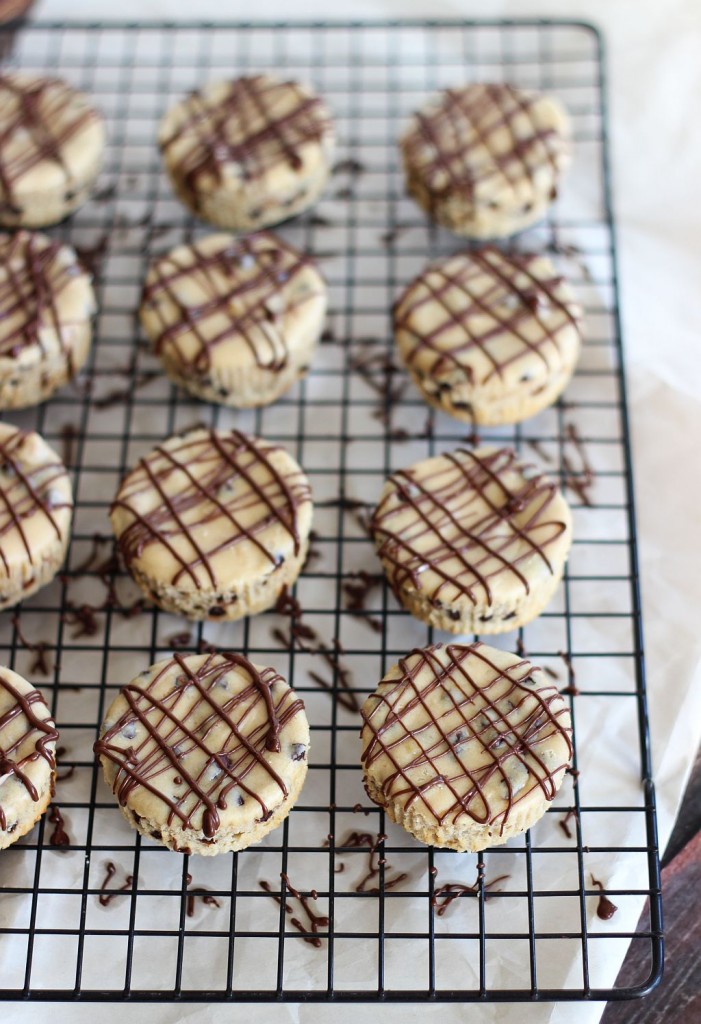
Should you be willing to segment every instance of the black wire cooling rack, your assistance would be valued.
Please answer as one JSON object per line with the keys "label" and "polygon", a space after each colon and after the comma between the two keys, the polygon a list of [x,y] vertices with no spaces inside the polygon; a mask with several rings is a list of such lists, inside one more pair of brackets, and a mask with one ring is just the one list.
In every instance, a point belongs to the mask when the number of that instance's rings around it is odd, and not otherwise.
{"label": "black wire cooling rack", "polygon": [[[39,73],[56,72],[92,95],[108,121],[107,163],[95,199],[52,233],[74,245],[94,271],[100,307],[90,364],[79,380],[42,407],[9,417],[23,427],[38,430],[65,455],[78,496],[73,541],[63,576],[0,621],[0,658],[45,689],[61,731],[60,775],[53,810],[29,836],[2,854],[0,913],[0,994],[5,998],[77,1000],[503,1001],[628,998],[650,991],[662,971],[661,905],[644,677],[629,437],[619,323],[614,229],[609,184],[605,78],[600,35],[585,23],[534,21],[228,24],[30,24],[3,43],[6,64]],[[428,410],[393,359],[390,323],[391,299],[428,259],[459,247],[404,196],[395,140],[407,115],[431,90],[466,80],[503,80],[556,93],[568,106],[576,134],[574,167],[547,221],[518,239],[519,246],[548,251],[571,277],[587,311],[582,364],[561,402],[518,427],[486,430],[480,440],[506,442],[558,476],[574,507],[575,542],[564,584],[544,616],[497,642],[526,653],[558,679],[571,704],[576,744],[574,768],[550,811],[530,833],[478,858],[424,848],[386,820],[362,793],[357,707],[397,657],[435,637],[398,607],[382,582],[363,519],[389,471],[432,453],[476,440],[457,423]],[[171,101],[204,81],[249,69],[270,69],[314,83],[335,113],[340,145],[332,184],[317,208],[280,229],[288,240],[316,254],[330,286],[331,309],[327,331],[308,379],[270,408],[242,414],[197,403],[168,384],[139,332],[135,311],[149,258],[204,231],[173,198],[155,146],[157,120]],[[255,662],[274,664],[305,697],[313,738],[308,782],[290,819],[257,848],[217,858],[187,858],[140,839],[122,820],[90,753],[103,713],[119,686],[172,649],[195,650],[207,643],[245,651]],[[197,420],[237,426],[288,446],[310,475],[317,505],[312,555],[296,588],[302,619],[290,607],[237,624],[194,626],[139,604],[137,592],[114,556],[106,513],[124,470],[162,438]],[[615,969],[631,939],[646,950],[647,966],[636,987],[615,988]],[[596,883],[619,909],[610,915]],[[646,896],[645,923],[635,929]]]}

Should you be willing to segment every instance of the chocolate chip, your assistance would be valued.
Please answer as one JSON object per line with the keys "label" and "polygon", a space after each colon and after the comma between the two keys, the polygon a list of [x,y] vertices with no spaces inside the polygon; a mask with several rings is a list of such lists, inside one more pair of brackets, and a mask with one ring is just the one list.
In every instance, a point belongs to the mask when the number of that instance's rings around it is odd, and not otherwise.
{"label": "chocolate chip", "polygon": [[220,617],[225,615],[226,613],[225,609],[221,607],[211,607],[208,612],[209,617]]}

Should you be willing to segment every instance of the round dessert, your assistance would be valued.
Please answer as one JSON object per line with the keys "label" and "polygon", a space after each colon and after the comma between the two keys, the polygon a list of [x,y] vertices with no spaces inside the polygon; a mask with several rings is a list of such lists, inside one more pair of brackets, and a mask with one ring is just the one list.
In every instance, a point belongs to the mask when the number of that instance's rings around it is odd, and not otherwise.
{"label": "round dessert", "polygon": [[371,529],[389,584],[400,603],[422,622],[452,633],[504,633],[526,624],[542,612],[559,584],[572,540],[572,520],[569,506],[554,483],[519,460],[513,450],[485,447],[471,450],[461,449],[423,460],[389,476],[371,520]]}
{"label": "round dessert", "polygon": [[226,81],[213,82],[192,93],[164,114],[159,133],[159,142],[165,165],[179,199],[198,216],[219,227],[248,231],[275,224],[294,216],[315,202],[328,180],[334,141],[333,124],[327,108],[311,90],[293,81],[284,82],[263,74]]}
{"label": "round dessert", "polygon": [[492,247],[457,254],[427,267],[405,290],[394,307],[395,338],[401,358],[428,403],[458,419],[480,425],[499,425],[520,422],[552,404],[569,383],[580,351],[580,323],[583,312],[568,282],[557,272],[548,256],[525,253],[505,253]]}
{"label": "round dessert", "polygon": [[546,811],[561,784],[573,753],[568,705],[542,670],[519,656],[479,643],[465,645],[452,643],[414,650],[392,667],[360,711],[363,719],[361,756],[367,793],[391,818],[423,843],[460,851],[477,851],[499,844],[531,827]]}
{"label": "round dessert", "polygon": [[146,279],[140,312],[141,321],[171,380],[201,399],[242,408],[269,404],[290,388],[307,370],[323,327],[327,300],[325,284],[313,261],[270,233],[264,232],[239,239],[223,234],[211,235],[191,245],[180,246],[152,263]]}
{"label": "round dessert", "polygon": [[205,427],[197,427],[160,444],[124,478],[109,514],[125,566],[147,596],[163,609],[197,620],[208,618],[237,619],[272,607],[285,587],[292,587],[305,561],[313,511],[309,481],[300,467],[284,449],[236,431],[221,433]]}
{"label": "round dessert", "polygon": [[408,192],[435,221],[457,234],[477,239],[504,237],[522,230],[542,218],[557,194],[560,177],[569,164],[571,148],[569,118],[558,100],[533,91],[523,91],[511,85],[478,83],[442,91],[414,116],[400,140]]}
{"label": "round dessert", "polygon": [[0,610],[13,606],[50,582],[63,564],[69,540],[73,507],[72,489],[68,474],[60,458],[36,432],[27,433],[3,422],[0,426]]}
{"label": "round dessert", "polygon": [[0,849],[7,848],[31,830],[47,808],[54,794],[56,771],[56,743],[58,734],[45,701],[41,694],[21,676],[7,668],[0,668]]}
{"label": "round dessert", "polygon": [[14,74],[0,75],[0,224],[7,226],[40,227],[56,223],[82,205],[88,198],[102,165],[105,142],[104,122],[86,96],[58,78]]}
{"label": "round dessert", "polygon": [[97,309],[90,276],[79,263],[74,250],[41,234],[21,230],[13,235],[0,233],[0,409],[22,408],[40,403],[69,381],[82,368],[89,354],[92,334],[91,318]]}
{"label": "round dessert", "polygon": [[107,782],[117,798],[124,817],[141,833],[180,853],[210,855],[242,849],[259,842],[286,818],[300,793],[306,775],[310,733],[303,703],[274,669],[257,667],[241,655],[227,652],[184,656],[177,654],[152,666],[124,688],[108,710],[95,751],[100,759]]}

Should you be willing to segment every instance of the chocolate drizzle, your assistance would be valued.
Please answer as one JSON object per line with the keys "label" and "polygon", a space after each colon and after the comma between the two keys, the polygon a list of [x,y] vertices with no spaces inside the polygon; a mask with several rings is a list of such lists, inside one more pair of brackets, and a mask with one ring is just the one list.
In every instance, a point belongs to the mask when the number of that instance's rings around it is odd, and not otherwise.
{"label": "chocolate drizzle", "polygon": [[259,180],[280,163],[298,172],[304,165],[304,152],[310,143],[320,143],[331,131],[330,117],[322,101],[295,82],[281,82],[266,75],[255,75],[224,83],[216,83],[206,89],[190,93],[173,111],[159,137],[160,150],[177,165],[170,168],[196,204],[198,190],[204,180],[221,183],[228,168],[234,167],[234,173],[245,182]]}
{"label": "chocolate drizzle", "polygon": [[[219,812],[225,810],[233,796],[239,802],[251,799],[259,804],[259,820],[266,821],[272,812],[247,777],[258,768],[280,793],[280,800],[288,795],[287,787],[267,754],[280,749],[280,733],[304,707],[288,687],[274,697],[275,684],[284,682],[272,668],[256,669],[245,657],[228,652],[203,656],[185,656],[175,653],[170,661],[161,664],[144,686],[139,677],[120,692],[128,708],[93,746],[97,755],[116,766],[112,788],[121,805],[127,805],[134,790],[141,788],[154,795],[164,805],[166,825],[202,832],[206,839],[214,839],[221,825]],[[185,791],[169,796],[170,776],[174,771]],[[262,721],[256,722],[257,709],[263,710]],[[227,688],[227,679],[236,681]]]}
{"label": "chocolate drizzle", "polygon": [[[481,642],[469,645],[451,644],[415,650],[399,662],[399,676],[386,679],[362,707],[364,748],[361,757],[367,775],[378,761],[383,762],[382,778],[371,777],[386,803],[403,804],[406,812],[419,803],[438,824],[455,824],[463,815],[480,824],[499,825],[501,835],[516,804],[538,787],[547,801],[552,801],[572,753],[571,730],[567,708],[553,685],[535,686],[531,675],[535,668],[526,660],[516,660],[504,668],[491,659]],[[563,759],[554,763],[549,750],[561,746]],[[486,667],[487,681],[476,681]],[[473,757],[460,755],[469,746]]]}
{"label": "chocolate drizzle", "polygon": [[547,550],[568,528],[549,511],[559,493],[555,484],[540,475],[526,477],[514,451],[505,449],[471,451],[459,449],[427,463],[428,472],[420,472],[421,465],[392,474],[372,518],[371,525],[380,557],[388,570],[390,583],[397,595],[407,588],[426,590],[431,601],[450,601],[465,595],[475,606],[482,600],[492,603],[492,580],[506,573],[529,595],[528,566],[535,560],[554,572]]}
{"label": "chocolate drizzle", "polygon": [[272,571],[280,565],[280,550],[271,542],[271,527],[280,526],[289,537],[296,556],[303,545],[298,528],[298,510],[310,500],[308,481],[299,468],[284,472],[277,468],[275,456],[283,450],[236,431],[222,434],[203,426],[157,446],[124,480],[110,511],[114,521],[116,512],[125,523],[118,531],[118,546],[129,572],[149,545],[158,544],[170,555],[176,566],[170,581],[173,586],[217,589],[228,584],[220,582],[214,559],[223,551],[251,544]]}
{"label": "chocolate drizzle", "polygon": [[70,360],[72,334],[86,322],[88,309],[85,316],[79,319],[67,319],[59,307],[60,297],[84,271],[76,261],[68,248],[43,235],[26,231],[19,231],[12,235],[0,234],[0,357],[15,359],[27,348],[37,346],[45,354],[52,355],[56,344]]}
{"label": "chocolate drizzle", "polygon": [[[563,277],[557,274],[541,254],[505,252],[491,245],[453,256],[431,265],[404,290],[394,307],[394,324],[404,360],[411,370],[436,382],[466,377],[470,385],[484,386],[495,378],[503,379],[507,370],[518,377],[522,385],[531,379],[537,388],[552,374],[562,370],[562,332],[577,326],[581,312],[578,305],[570,298]],[[436,326],[428,330],[426,324],[429,309],[437,317]]]}
{"label": "chocolate drizzle", "polygon": [[21,179],[45,160],[60,168],[63,174],[67,192],[73,185],[73,180],[63,155],[63,148],[90,125],[99,120],[98,114],[87,102],[86,98],[60,79],[48,77],[32,78],[22,75],[0,75],[0,204],[16,215],[20,212],[16,188]]}
{"label": "chocolate drizzle", "polygon": [[283,320],[309,302],[324,301],[325,292],[320,277],[315,288],[310,276],[304,284],[299,277],[303,271],[313,267],[311,259],[269,232],[260,232],[243,238],[223,235],[211,236],[188,247],[182,246],[152,263],[142,294],[142,318],[151,337],[159,330],[154,342],[157,353],[166,357],[186,377],[206,378],[210,371],[214,349],[227,344],[246,348],[258,368],[278,373],[287,367],[289,353]]}
{"label": "chocolate drizzle", "polygon": [[[30,765],[42,758],[48,763],[52,776],[56,766],[55,745],[59,735],[50,717],[44,699],[36,689],[23,694],[0,669],[0,693],[4,697],[0,706],[6,708],[0,714],[0,777],[13,776],[24,788],[34,803],[39,802],[40,794],[28,772]],[[0,790],[0,830],[8,831],[8,822],[2,802],[2,790]],[[41,708],[46,713],[44,718],[38,712]],[[12,701],[7,708],[7,697]]]}
{"label": "chocolate drizzle", "polygon": [[23,449],[36,436],[3,424],[0,428],[0,563],[6,575],[11,576],[11,555],[7,546],[16,533],[30,565],[37,566],[36,557],[43,555],[29,540],[26,524],[35,515],[45,518],[57,539],[62,540],[63,536],[55,513],[60,510],[72,510],[72,501],[63,497],[64,483],[68,481],[66,469],[56,456],[52,461],[45,460],[33,466],[29,465]]}
{"label": "chocolate drizzle", "polygon": [[[532,182],[549,172],[553,192],[569,146],[561,131],[552,126],[541,126],[541,112],[545,99],[540,93],[523,91],[507,83],[492,84],[478,83],[457,89],[449,88],[439,94],[430,107],[415,114],[412,125],[401,141],[406,166],[411,176],[418,177],[430,200],[436,202],[448,195],[460,195],[476,202],[483,202],[503,191],[514,197],[519,193],[522,181]],[[507,132],[508,144],[504,144],[502,134]]]}

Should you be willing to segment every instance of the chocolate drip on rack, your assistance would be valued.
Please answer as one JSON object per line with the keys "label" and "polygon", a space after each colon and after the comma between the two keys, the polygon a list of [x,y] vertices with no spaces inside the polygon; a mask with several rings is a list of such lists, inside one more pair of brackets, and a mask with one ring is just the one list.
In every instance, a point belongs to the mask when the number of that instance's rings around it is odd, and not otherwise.
{"label": "chocolate drip on rack", "polygon": [[[394,473],[389,479],[394,487],[380,502],[373,515],[371,524],[380,557],[390,569],[389,581],[396,593],[408,585],[418,586],[422,574],[428,570],[439,579],[429,596],[433,602],[438,600],[444,588],[468,597],[476,606],[480,590],[489,604],[492,599],[490,581],[504,573],[510,574],[528,594],[530,590],[528,579],[519,566],[535,556],[554,572],[546,550],[567,528],[563,521],[548,518],[548,510],[558,492],[555,484],[540,476],[525,479],[518,485],[505,483],[508,476],[523,469],[515,453],[507,448],[481,454],[461,448],[443,457],[455,470],[448,472],[446,462],[419,480],[411,469]],[[393,521],[404,517],[408,508],[413,514],[410,524],[394,528]]]}
{"label": "chocolate drip on rack", "polygon": [[[564,771],[572,756],[571,727],[559,721],[562,716],[569,722],[567,709],[554,686],[533,687],[533,667],[525,658],[504,670],[491,660],[480,642],[469,645],[441,644],[413,652],[399,661],[400,677],[383,683],[372,707],[362,709],[364,728],[371,732],[360,757],[367,772],[378,759],[387,759],[391,767],[382,783],[384,800],[396,804],[402,801],[406,810],[419,801],[439,823],[455,823],[463,814],[480,824],[505,826],[515,805],[538,785],[549,802],[557,791],[557,776]],[[567,757],[552,768],[540,755],[541,746],[557,736],[565,741]],[[467,743],[481,750],[483,757],[478,767],[469,768],[459,755]],[[508,769],[518,765],[526,769],[530,782],[515,793]],[[476,667],[488,667],[491,677],[487,683],[478,685],[471,671],[470,662]],[[442,812],[431,803],[433,789],[449,795],[449,801]],[[407,719],[420,708],[427,721],[417,729],[407,725]],[[489,789],[495,779],[503,796],[495,810],[491,803]],[[432,708],[430,698],[438,691],[446,709],[438,716]],[[398,749],[409,742],[411,758],[402,762]],[[434,728],[438,737],[426,745],[425,734]],[[394,728],[393,738],[386,736]]]}
{"label": "chocolate drip on rack", "polygon": [[[559,171],[559,158],[563,150],[563,140],[556,128],[539,128],[534,111],[543,98],[539,93],[521,91],[510,84],[498,84],[474,84],[461,89],[446,89],[439,95],[439,102],[428,113],[418,112],[414,114],[414,127],[404,138],[402,144],[408,166],[420,173],[423,184],[434,201],[455,190],[473,199],[479,186],[489,179],[498,178],[511,190],[523,179],[533,182],[536,170],[545,160],[556,182]],[[528,121],[528,133],[516,131],[515,120],[523,122],[524,114]],[[499,138],[504,129],[510,135],[509,144],[505,146]],[[474,155],[481,150],[487,151],[488,159],[477,160]]]}
{"label": "chocolate drip on rack", "polygon": [[[17,76],[0,76],[0,104],[6,109],[13,100],[15,107],[11,115],[4,114],[0,123],[0,203],[13,212],[19,212],[15,201],[15,187],[18,180],[43,161],[48,160],[62,169],[68,187],[72,181],[62,155],[62,148],[91,122],[98,120],[98,112],[83,102],[77,102],[77,93],[58,78],[24,79]],[[11,146],[18,150],[12,155],[8,152]],[[69,116],[70,107],[76,107],[73,116]],[[17,139],[22,139],[23,146],[17,147]]]}
{"label": "chocolate drip on rack", "polygon": [[610,900],[606,894],[604,885],[592,875],[591,877],[592,885],[598,889],[600,894],[597,905],[597,915],[600,919],[608,921],[614,916],[619,908]]}
{"label": "chocolate drip on rack", "polygon": [[[152,263],[143,291],[141,308],[152,311],[160,323],[160,333],[155,343],[156,351],[176,358],[179,367],[199,376],[209,373],[213,349],[234,339],[246,345],[259,368],[280,372],[286,367],[288,359],[287,345],[281,327],[281,318],[321,293],[310,288],[295,296],[285,297],[286,290],[303,269],[313,265],[311,259],[266,231],[243,238],[231,238],[214,252],[206,252],[196,243],[185,250],[176,250]],[[179,288],[187,280],[201,288],[203,298],[194,304],[187,303],[179,296]],[[194,353],[188,354],[192,337],[196,342]],[[177,258],[180,253],[185,257],[181,263]]]}
{"label": "chocolate drip on rack", "polygon": [[[178,565],[170,581],[175,587],[187,576],[197,588],[202,585],[197,569],[202,568],[212,588],[219,586],[212,558],[220,552],[246,542],[255,546],[274,568],[280,564],[280,555],[261,534],[277,522],[291,538],[295,554],[300,554],[301,540],[297,525],[297,511],[303,503],[310,501],[309,487],[302,473],[283,474],[275,468],[271,456],[281,449],[235,431],[224,434],[207,428],[196,428],[170,443],[158,446],[125,478],[111,509],[124,509],[132,520],[119,534],[118,545],[128,569],[149,544],[158,543],[166,549]],[[231,525],[224,538],[206,545],[206,528],[223,518]],[[147,512],[140,511],[141,496],[150,491],[157,493],[162,501]],[[176,474],[183,479],[175,494],[167,494],[169,479]],[[260,510],[252,521],[250,512],[258,506]],[[264,479],[258,483],[257,474],[262,468]],[[193,520],[189,514],[198,509],[198,517]],[[185,538],[186,545],[177,545],[178,538]],[[200,527],[200,539],[195,535]]]}
{"label": "chocolate drip on rack", "polygon": [[[14,703],[0,717],[0,777],[11,775],[23,785],[33,802],[38,802],[40,795],[26,770],[31,763],[43,758],[54,772],[56,766],[55,753],[48,745],[57,742],[59,734],[48,714],[46,703],[40,693],[34,689],[27,693],[21,693],[11,681],[0,670],[0,689],[10,696]],[[13,735],[11,740],[9,735],[12,724],[21,716],[26,723],[21,731],[12,729]],[[8,823],[4,809],[0,801],[0,830],[7,831]],[[32,748],[29,754],[19,757],[19,751],[29,740]],[[47,716],[44,720],[36,713],[35,704],[47,711]]]}
{"label": "chocolate drip on rack", "polygon": [[45,329],[55,338],[63,351],[68,352],[66,340],[76,323],[59,316],[58,301],[61,294],[73,279],[85,272],[77,262],[67,260],[65,247],[43,236],[19,230],[15,235],[0,234],[0,357],[17,358],[26,347],[37,345],[46,352],[42,334]]}
{"label": "chocolate drip on rack", "polygon": [[[183,117],[170,135],[160,139],[160,146],[163,153],[187,140],[190,148],[182,156],[175,174],[195,199],[201,178],[211,178],[220,183],[227,165],[238,165],[240,175],[244,182],[259,179],[272,167],[283,161],[295,171],[303,167],[303,159],[300,152],[307,143],[321,140],[331,127],[330,117],[320,99],[303,91],[297,83],[278,81],[263,75],[238,78],[228,84],[227,94],[215,103],[203,92],[193,91],[183,102]],[[280,115],[276,109],[290,91],[294,92],[295,103],[287,113]]]}
{"label": "chocolate drip on rack", "polygon": [[[503,378],[505,369],[534,355],[542,362],[547,374],[559,368],[558,336],[564,327],[578,325],[578,307],[557,295],[564,281],[562,275],[544,276],[533,266],[543,257],[530,253],[504,252],[493,246],[486,246],[431,265],[405,289],[394,307],[395,331],[404,331],[414,339],[414,348],[404,356],[410,368],[422,360],[421,372],[434,377],[448,376],[456,369],[469,377],[471,383],[485,384],[496,376]],[[430,331],[416,329],[416,322],[427,306],[441,311],[441,321]],[[490,364],[477,381],[471,358],[478,351]],[[505,359],[499,352],[499,338],[510,337],[509,354]],[[422,358],[433,354],[432,362],[425,364]],[[418,290],[420,297],[412,297]]]}
{"label": "chocolate drip on rack", "polygon": [[[281,678],[271,667],[258,671],[245,657],[228,652],[206,657],[196,670],[192,668],[192,659],[176,653],[145,687],[133,682],[120,692],[129,708],[94,745],[95,753],[117,766],[112,788],[121,805],[126,805],[132,790],[143,787],[166,805],[168,827],[177,819],[180,828],[202,830],[206,838],[213,839],[220,827],[219,811],[226,810],[230,792],[235,790],[260,804],[260,820],[267,820],[272,812],[246,780],[253,769],[260,766],[286,798],[288,792],[286,785],[267,757],[267,752],[280,750],[280,732],[304,707],[288,688],[276,701],[271,690]],[[230,671],[243,672],[249,680],[233,694],[222,699],[216,692],[217,685]],[[169,798],[159,777],[174,770],[185,789],[183,794]],[[208,735],[222,722],[228,731],[220,749],[210,748]],[[120,745],[116,740],[127,737],[137,723],[145,729],[145,737],[135,745]],[[176,665],[180,672],[171,689],[158,696],[163,679]],[[253,727],[246,724],[259,704],[265,708],[263,724]],[[202,765],[195,773],[188,769],[187,755],[194,752],[202,756]]]}

